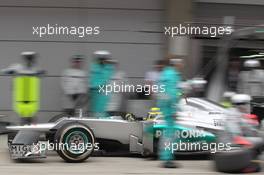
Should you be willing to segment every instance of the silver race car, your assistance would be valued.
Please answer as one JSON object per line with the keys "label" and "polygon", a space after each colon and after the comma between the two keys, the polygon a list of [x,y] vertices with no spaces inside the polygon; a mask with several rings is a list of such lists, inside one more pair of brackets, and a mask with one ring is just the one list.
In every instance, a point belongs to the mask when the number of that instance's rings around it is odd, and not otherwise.
{"label": "silver race car", "polygon": [[[162,135],[165,127],[164,123],[162,119],[162,115],[155,115],[153,119],[150,115],[145,119],[141,118],[137,118],[131,114],[117,115],[112,114],[110,118],[94,118],[83,116],[81,110],[78,115],[69,117],[64,115],[56,116],[49,123],[32,125],[16,126],[8,126],[7,129],[14,132],[10,134],[8,139],[9,151],[12,159],[25,159],[44,158],[47,154],[47,150],[55,150],[61,158],[68,162],[81,162],[85,160],[95,152],[105,151],[110,152],[114,150],[122,150],[128,153],[134,153],[146,156],[152,155],[157,153],[158,141]],[[180,110],[174,126],[177,137],[174,143],[205,143],[209,145],[217,142],[217,133],[223,130],[223,121],[225,121],[226,110],[218,105],[203,99],[193,98],[183,99],[180,103]],[[199,146],[192,149],[184,150],[184,152],[202,152]],[[184,135],[178,134],[183,132]]]}

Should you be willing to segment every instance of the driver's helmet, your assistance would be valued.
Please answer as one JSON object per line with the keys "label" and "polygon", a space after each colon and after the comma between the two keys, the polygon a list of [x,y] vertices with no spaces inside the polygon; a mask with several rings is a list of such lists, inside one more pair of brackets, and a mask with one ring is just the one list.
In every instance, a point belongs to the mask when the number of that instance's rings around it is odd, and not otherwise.
{"label": "driver's helmet", "polygon": [[153,120],[158,116],[162,114],[160,110],[160,108],[154,107],[153,108],[152,107],[148,113],[147,119],[146,117],[145,120]]}

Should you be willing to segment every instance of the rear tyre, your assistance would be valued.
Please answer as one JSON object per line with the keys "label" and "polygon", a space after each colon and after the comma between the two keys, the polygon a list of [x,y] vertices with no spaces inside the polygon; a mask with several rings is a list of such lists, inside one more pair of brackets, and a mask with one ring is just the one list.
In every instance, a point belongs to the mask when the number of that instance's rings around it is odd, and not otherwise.
{"label": "rear tyre", "polygon": [[95,142],[95,138],[93,133],[91,129],[83,124],[79,123],[68,123],[57,131],[54,138],[55,140],[54,142],[56,146],[56,150],[59,156],[67,162],[76,163],[82,162],[89,158],[92,153],[94,149]]}

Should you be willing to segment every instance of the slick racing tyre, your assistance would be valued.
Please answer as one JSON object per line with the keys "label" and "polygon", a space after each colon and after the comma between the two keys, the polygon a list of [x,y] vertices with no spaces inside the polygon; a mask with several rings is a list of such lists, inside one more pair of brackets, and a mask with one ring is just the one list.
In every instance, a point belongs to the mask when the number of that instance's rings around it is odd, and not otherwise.
{"label": "slick racing tyre", "polygon": [[230,173],[239,173],[243,171],[245,169],[250,166],[253,155],[252,151],[249,149],[237,149],[235,150],[234,150],[219,152],[216,153],[214,158],[215,160],[215,165],[217,170],[221,172]]}
{"label": "slick racing tyre", "polygon": [[83,124],[79,123],[68,123],[59,129],[56,133],[54,139],[54,141],[58,155],[67,162],[76,163],[82,162],[89,158],[89,157],[92,153],[94,149],[95,142],[95,138],[93,133],[91,129]]}

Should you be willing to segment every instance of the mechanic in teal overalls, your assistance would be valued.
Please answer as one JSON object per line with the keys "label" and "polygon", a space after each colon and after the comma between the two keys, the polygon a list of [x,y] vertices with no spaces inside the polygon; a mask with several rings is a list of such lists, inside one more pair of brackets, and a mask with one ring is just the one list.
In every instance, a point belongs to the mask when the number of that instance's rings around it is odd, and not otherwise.
{"label": "mechanic in teal overalls", "polygon": [[181,81],[181,76],[176,67],[180,68],[182,61],[178,59],[170,59],[165,61],[165,65],[160,75],[159,82],[160,85],[164,85],[165,87],[165,92],[161,92],[158,96],[157,105],[160,108],[161,112],[164,116],[165,124],[166,126],[163,133],[163,138],[162,136],[159,151],[159,156],[160,160],[164,160],[165,161],[163,165],[166,168],[176,168],[176,166],[173,161],[174,157],[173,153],[171,149],[166,149],[166,145],[164,144],[169,144],[170,142],[170,146],[175,140],[174,135],[174,120],[175,120],[174,116],[176,112],[176,110],[177,104],[180,98],[181,92],[180,87],[179,89],[179,84]]}
{"label": "mechanic in teal overalls", "polygon": [[94,52],[94,54],[95,59],[91,65],[90,72],[90,82],[89,80],[90,86],[90,109],[92,113],[95,117],[102,118],[108,117],[107,116],[106,110],[110,99],[110,95],[105,93],[105,86],[109,84],[112,77],[114,73],[114,66],[111,61],[110,59],[111,53],[107,51],[98,51]]}

